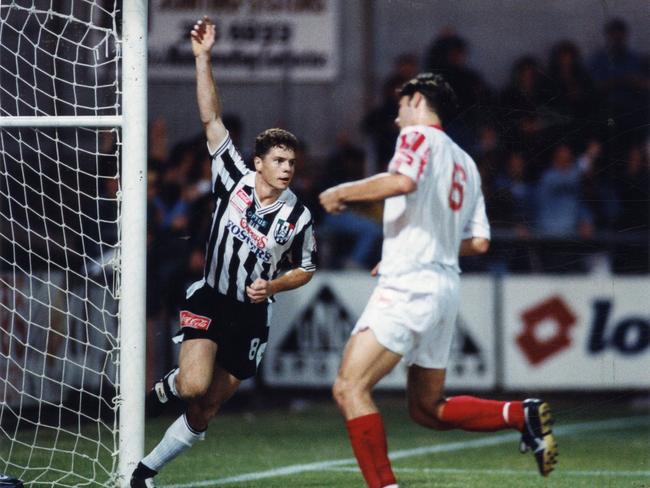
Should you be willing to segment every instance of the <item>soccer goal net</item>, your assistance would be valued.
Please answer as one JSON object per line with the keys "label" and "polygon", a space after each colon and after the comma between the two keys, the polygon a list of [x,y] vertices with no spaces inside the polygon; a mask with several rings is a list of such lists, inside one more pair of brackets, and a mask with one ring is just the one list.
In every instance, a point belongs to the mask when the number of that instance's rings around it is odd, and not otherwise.
{"label": "soccer goal net", "polygon": [[125,477],[142,453],[142,405],[144,366],[144,256],[146,228],[146,0],[4,0],[0,1],[0,333],[0,472],[19,478],[29,486],[127,486]]}

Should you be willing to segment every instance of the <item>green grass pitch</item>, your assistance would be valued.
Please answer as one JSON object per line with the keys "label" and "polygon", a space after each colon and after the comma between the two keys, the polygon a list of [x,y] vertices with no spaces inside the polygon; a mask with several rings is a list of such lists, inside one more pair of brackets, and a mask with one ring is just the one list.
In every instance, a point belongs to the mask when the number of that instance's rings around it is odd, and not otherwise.
{"label": "green grass pitch", "polygon": [[[559,464],[547,479],[539,475],[532,455],[518,453],[518,433],[511,431],[488,433],[471,433],[459,431],[436,432],[417,426],[408,419],[403,398],[395,393],[378,397],[389,437],[389,447],[395,472],[402,488],[445,487],[590,487],[650,488],[650,413],[646,396],[644,406],[632,408],[628,397],[578,397],[568,401],[560,394],[550,401],[556,422],[554,428],[559,446]],[[301,408],[289,408],[286,401],[268,400],[258,394],[253,401],[243,401],[245,394],[233,403],[211,424],[206,438],[165,467],[156,479],[157,486],[163,488],[225,487],[242,488],[314,488],[318,487],[361,488],[365,486],[349,446],[343,422],[332,401],[320,394],[318,400],[297,403]],[[146,450],[152,449],[175,417],[167,416],[146,421]],[[39,445],[55,445],[61,450],[73,447],[74,440],[46,432],[20,432],[24,441],[28,442],[38,434]],[[52,456],[46,452],[35,452],[14,444],[11,455],[14,461],[29,464],[29,459],[42,466],[42,456]],[[60,470],[56,477],[51,473],[43,475],[39,481],[51,480],[69,472],[69,458],[53,455],[48,462]],[[78,455],[75,461],[75,470],[91,470]],[[0,453],[6,457],[8,446],[2,439]],[[100,457],[110,466],[110,454],[99,453]],[[30,488],[49,485],[26,483]],[[64,481],[76,485],[74,479],[68,476]],[[83,446],[76,444],[77,452],[84,451]],[[95,479],[102,479],[102,473],[96,473]],[[83,430],[93,430],[88,424]]]}
{"label": "green grass pitch", "polygon": [[[560,453],[558,468],[546,479],[539,475],[532,455],[518,453],[518,434],[513,432],[469,433],[458,431],[434,432],[415,425],[408,418],[403,400],[392,397],[378,400],[384,415],[395,472],[401,487],[623,487],[650,488],[650,417],[647,410],[631,409],[604,401],[553,405]],[[331,403],[319,402],[298,411],[290,411],[286,409],[224,414],[211,425],[206,440],[167,466],[157,478],[158,486],[179,488],[228,486],[252,488],[289,487],[365,487],[352,456],[342,420]],[[148,423],[147,448],[153,447],[171,420],[167,418]]]}

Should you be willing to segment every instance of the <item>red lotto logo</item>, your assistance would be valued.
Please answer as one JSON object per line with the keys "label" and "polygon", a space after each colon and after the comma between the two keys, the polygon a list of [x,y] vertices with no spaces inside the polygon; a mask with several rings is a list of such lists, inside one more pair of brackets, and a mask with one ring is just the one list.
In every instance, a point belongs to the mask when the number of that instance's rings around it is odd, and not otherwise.
{"label": "red lotto logo", "polygon": [[[522,351],[532,365],[541,363],[562,350],[569,347],[572,342],[568,331],[576,324],[576,317],[562,298],[558,296],[554,296],[535,306],[523,312],[521,316],[524,327],[522,332],[517,336],[516,341]],[[550,323],[554,325],[554,333],[547,338],[540,338],[540,327]]]}
{"label": "red lotto logo", "polygon": [[201,330],[206,330],[210,327],[211,320],[210,318],[194,314],[188,311],[184,310],[180,312],[180,324],[181,328],[186,327]]}

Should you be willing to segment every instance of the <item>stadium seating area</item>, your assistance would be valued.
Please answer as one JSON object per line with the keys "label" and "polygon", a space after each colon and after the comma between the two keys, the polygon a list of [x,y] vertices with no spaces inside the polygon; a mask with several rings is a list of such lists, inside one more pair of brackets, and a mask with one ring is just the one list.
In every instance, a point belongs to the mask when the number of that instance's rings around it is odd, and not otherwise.
{"label": "stadium seating area", "polygon": [[[318,193],[331,185],[382,170],[392,154],[396,134],[395,89],[420,70],[443,72],[459,95],[459,112],[445,130],[475,158],[482,174],[484,192],[493,229],[492,251],[485,257],[463,260],[464,272],[559,273],[610,272],[632,274],[649,272],[648,233],[650,184],[647,140],[648,134],[650,81],[648,59],[627,47],[627,26],[623,20],[613,19],[604,26],[606,45],[598,52],[583,54],[571,40],[558,40],[549,50],[548,59],[538,59],[523,52],[513,64],[508,86],[490,86],[467,64],[468,42],[454,30],[441,33],[422,54],[406,53],[396,58],[393,71],[384,81],[380,103],[359,119],[360,141],[341,136],[328,156],[317,162],[308,152],[309,140],[300,153],[293,188],[314,212],[318,233],[322,269],[370,269],[380,255],[382,209],[375,206],[356,207],[343,218],[332,219],[323,214],[317,202]],[[201,273],[204,241],[210,220],[209,161],[202,135],[168,148],[165,122],[159,119],[151,124],[149,191],[150,260],[159,264],[150,267],[150,297],[157,297],[149,310],[160,310],[160,304],[177,304],[188,281]],[[226,116],[226,123],[241,150],[248,151],[250,144],[240,140],[242,120],[235,114]]]}

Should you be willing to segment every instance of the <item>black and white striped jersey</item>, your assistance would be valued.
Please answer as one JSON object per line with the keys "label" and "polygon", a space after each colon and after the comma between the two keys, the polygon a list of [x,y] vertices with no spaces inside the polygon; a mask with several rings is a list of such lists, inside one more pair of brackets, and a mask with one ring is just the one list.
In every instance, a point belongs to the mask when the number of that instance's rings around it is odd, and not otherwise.
{"label": "black and white striped jersey", "polygon": [[231,139],[227,137],[212,155],[212,188],[215,204],[211,229],[207,245],[204,278],[190,288],[206,283],[219,292],[243,302],[249,301],[245,288],[258,278],[269,280],[274,279],[284,269],[299,267],[307,271],[315,271],[316,247],[311,214],[290,189],[285,190],[273,204],[262,207],[254,191],[255,173],[247,168]]}

